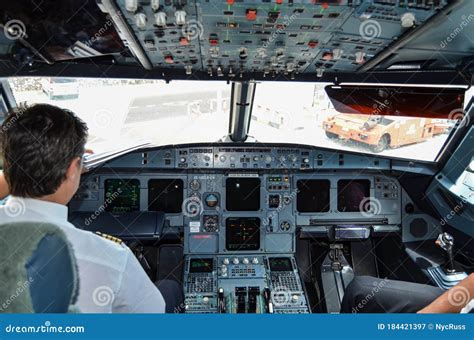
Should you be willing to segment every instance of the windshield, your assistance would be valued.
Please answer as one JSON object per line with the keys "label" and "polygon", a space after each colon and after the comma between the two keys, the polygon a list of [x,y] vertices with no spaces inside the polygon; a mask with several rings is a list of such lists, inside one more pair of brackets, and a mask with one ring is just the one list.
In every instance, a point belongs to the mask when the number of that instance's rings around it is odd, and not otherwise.
{"label": "windshield", "polygon": [[[122,143],[148,142],[154,145],[220,142],[228,134],[231,86],[225,82],[195,81],[173,81],[168,84],[164,81],[101,79],[77,79],[64,81],[59,78],[22,77],[9,79],[17,103],[48,103],[72,110],[88,124],[90,135],[87,147],[97,152]],[[325,84],[298,83],[292,82],[266,82],[257,84],[255,99],[249,133],[249,140],[264,143],[296,143],[344,150],[378,154],[386,156],[433,161],[447,140],[455,121],[423,118],[384,117],[375,115],[343,114],[336,112],[324,90]]]}
{"label": "windshield", "polygon": [[159,145],[205,142],[215,142],[224,137],[228,130],[228,116],[231,86],[223,82],[174,81],[168,84],[164,81],[138,80],[82,79],[73,82],[58,81],[55,77],[53,82],[48,78],[11,78],[10,82],[17,104],[24,102],[28,104],[46,103],[69,109],[86,122],[89,128],[89,139],[87,147],[95,151],[105,151],[112,145],[139,141]]}
{"label": "windshield", "polygon": [[379,115],[375,112],[369,115],[340,113],[335,110],[324,89],[329,84],[319,84],[287,82],[267,82],[259,83],[256,90],[250,135],[260,142],[281,142],[305,144],[341,150],[378,154],[386,156],[429,161],[434,161],[447,140],[456,120],[383,116]]}

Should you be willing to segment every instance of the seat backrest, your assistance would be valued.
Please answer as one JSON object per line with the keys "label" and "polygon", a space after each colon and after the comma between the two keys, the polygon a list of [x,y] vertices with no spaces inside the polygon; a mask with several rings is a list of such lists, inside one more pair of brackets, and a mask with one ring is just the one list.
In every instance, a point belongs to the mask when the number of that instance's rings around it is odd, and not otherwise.
{"label": "seat backrest", "polygon": [[0,224],[0,302],[0,312],[5,313],[66,313],[73,310],[69,307],[74,305],[77,299],[79,283],[76,261],[71,246],[62,230],[58,227],[49,223],[21,222]]}

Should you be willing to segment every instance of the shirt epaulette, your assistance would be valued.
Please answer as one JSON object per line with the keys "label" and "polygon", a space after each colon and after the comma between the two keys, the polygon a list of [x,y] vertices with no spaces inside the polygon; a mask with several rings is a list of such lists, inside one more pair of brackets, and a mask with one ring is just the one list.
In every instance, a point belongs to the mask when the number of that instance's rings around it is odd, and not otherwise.
{"label": "shirt epaulette", "polygon": [[103,238],[118,244],[121,245],[123,244],[123,242],[122,240],[118,238],[104,233],[98,232],[96,232],[97,235]]}

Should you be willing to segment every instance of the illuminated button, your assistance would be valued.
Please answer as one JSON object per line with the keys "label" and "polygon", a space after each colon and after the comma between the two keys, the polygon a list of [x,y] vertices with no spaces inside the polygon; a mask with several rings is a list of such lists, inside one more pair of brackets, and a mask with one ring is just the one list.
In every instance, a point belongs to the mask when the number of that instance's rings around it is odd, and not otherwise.
{"label": "illuminated button", "polygon": [[257,18],[257,10],[255,9],[247,9],[246,14],[246,16],[247,20],[251,21],[255,21]]}
{"label": "illuminated button", "polygon": [[243,264],[249,264],[249,262],[248,258],[244,258],[243,260]]}
{"label": "illuminated button", "polygon": [[233,264],[237,265],[238,263],[239,265],[239,259],[238,258],[234,258],[233,260]]}

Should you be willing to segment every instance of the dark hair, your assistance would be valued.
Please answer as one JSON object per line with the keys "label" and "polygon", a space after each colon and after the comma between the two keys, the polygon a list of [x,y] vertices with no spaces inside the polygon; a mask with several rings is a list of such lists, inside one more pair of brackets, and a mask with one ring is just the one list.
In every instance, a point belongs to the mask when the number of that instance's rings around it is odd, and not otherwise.
{"label": "dark hair", "polygon": [[4,159],[4,172],[11,194],[18,197],[36,198],[52,194],[57,190],[65,179],[68,167],[74,159],[83,156],[88,133],[86,124],[71,111],[47,104],[37,104],[32,106],[22,105],[10,111],[1,127],[0,134],[1,153]]}

